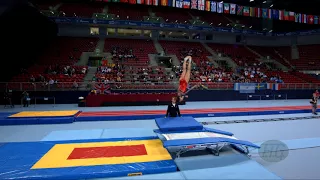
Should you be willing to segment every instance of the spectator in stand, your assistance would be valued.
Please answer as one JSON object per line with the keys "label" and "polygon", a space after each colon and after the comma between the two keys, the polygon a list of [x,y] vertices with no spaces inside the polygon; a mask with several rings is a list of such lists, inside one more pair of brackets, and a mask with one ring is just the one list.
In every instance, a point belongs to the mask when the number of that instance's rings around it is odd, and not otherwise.
{"label": "spectator in stand", "polygon": [[50,87],[51,88],[52,88],[55,82],[51,77],[48,83]]}
{"label": "spectator in stand", "polygon": [[78,90],[78,84],[75,80],[73,83],[73,88],[76,90]]}
{"label": "spectator in stand", "polygon": [[34,83],[36,80],[33,75],[31,75],[30,80],[30,82]]}
{"label": "spectator in stand", "polygon": [[81,74],[86,74],[87,69],[86,68],[82,68],[81,72],[83,73]]}

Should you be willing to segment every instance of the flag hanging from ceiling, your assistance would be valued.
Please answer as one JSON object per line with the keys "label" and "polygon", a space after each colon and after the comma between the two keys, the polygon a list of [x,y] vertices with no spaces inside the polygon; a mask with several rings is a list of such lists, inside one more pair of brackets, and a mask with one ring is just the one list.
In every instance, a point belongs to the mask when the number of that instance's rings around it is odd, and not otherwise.
{"label": "flag hanging from ceiling", "polygon": [[307,15],[306,14],[302,14],[302,23],[307,23]]}
{"label": "flag hanging from ceiling", "polygon": [[212,1],[211,4],[211,12],[217,12],[217,5],[215,1]]}
{"label": "flag hanging from ceiling", "polygon": [[284,11],[283,10],[279,10],[279,20],[284,20]]}
{"label": "flag hanging from ceiling", "polygon": [[176,4],[175,7],[180,8],[182,8],[183,5],[181,1],[180,0],[176,0]]}
{"label": "flag hanging from ceiling", "polygon": [[243,16],[249,16],[250,15],[250,11],[249,7],[245,6],[244,5],[243,12]]}
{"label": "flag hanging from ceiling", "polygon": [[136,4],[136,0],[129,0],[129,4]]}
{"label": "flag hanging from ceiling", "polygon": [[268,18],[271,19],[272,19],[272,15],[274,15],[272,13],[272,9],[268,9]]}
{"label": "flag hanging from ceiling", "polygon": [[254,7],[250,7],[250,15],[251,17],[255,17],[255,12],[256,12]]}
{"label": "flag hanging from ceiling", "polygon": [[302,20],[303,16],[302,14],[299,14],[299,23],[303,23],[303,18]]}
{"label": "flag hanging from ceiling", "polygon": [[204,10],[205,2],[205,0],[198,0],[198,10]]}
{"label": "flag hanging from ceiling", "polygon": [[268,18],[268,10],[264,8],[262,10],[262,18]]}
{"label": "flag hanging from ceiling", "polygon": [[137,0],[137,4],[144,4],[144,0]]}
{"label": "flag hanging from ceiling", "polygon": [[197,9],[197,0],[191,0],[191,9]]}
{"label": "flag hanging from ceiling", "polygon": [[301,15],[297,13],[295,15],[295,22],[298,22],[296,23],[301,22],[301,18],[300,20],[301,16]]}
{"label": "flag hanging from ceiling", "polygon": [[175,6],[175,0],[168,0],[168,6],[173,7]]}
{"label": "flag hanging from ceiling", "polygon": [[190,0],[184,0],[183,3],[183,8],[188,9],[190,8],[190,3],[191,5]]}
{"label": "flag hanging from ceiling", "polygon": [[161,6],[168,6],[168,0],[161,0],[160,4],[161,2]]}
{"label": "flag hanging from ceiling", "polygon": [[289,12],[289,21],[295,21],[295,13],[293,12]]}
{"label": "flag hanging from ceiling", "polygon": [[[128,3],[128,0],[120,0],[121,3]],[[117,2],[119,2],[118,0]]]}
{"label": "flag hanging from ceiling", "polygon": [[288,11],[284,11],[284,20],[288,21],[289,19],[289,12]]}
{"label": "flag hanging from ceiling", "polygon": [[278,20],[279,18],[279,10],[273,9],[273,19],[274,19]]}
{"label": "flag hanging from ceiling", "polygon": [[224,13],[226,14],[230,14],[230,5],[228,3],[224,3]]}
{"label": "flag hanging from ceiling", "polygon": [[158,5],[158,0],[153,0],[153,4],[154,6],[158,6],[159,4]]}
{"label": "flag hanging from ceiling", "polygon": [[230,4],[230,14],[236,14],[236,4]]}
{"label": "flag hanging from ceiling", "polygon": [[307,16],[308,24],[314,24],[314,19],[313,15],[309,15]]}
{"label": "flag hanging from ceiling", "polygon": [[226,14],[230,14],[230,5],[228,3],[224,3],[224,13]]}
{"label": "flag hanging from ceiling", "polygon": [[152,5],[152,0],[145,0],[145,4],[148,5]]}
{"label": "flag hanging from ceiling", "polygon": [[237,15],[243,15],[243,8],[245,7],[241,6],[238,5],[237,8]]}
{"label": "flag hanging from ceiling", "polygon": [[256,13],[255,11],[255,13],[256,17],[260,18],[261,16],[261,8],[255,8]]}
{"label": "flag hanging from ceiling", "polygon": [[205,8],[206,11],[210,11],[211,9],[210,10],[211,2],[210,1],[206,1]]}
{"label": "flag hanging from ceiling", "polygon": [[217,2],[217,12],[219,13],[223,13],[223,3],[219,2],[218,4]]}
{"label": "flag hanging from ceiling", "polygon": [[318,16],[314,16],[314,24],[319,24],[319,17]]}

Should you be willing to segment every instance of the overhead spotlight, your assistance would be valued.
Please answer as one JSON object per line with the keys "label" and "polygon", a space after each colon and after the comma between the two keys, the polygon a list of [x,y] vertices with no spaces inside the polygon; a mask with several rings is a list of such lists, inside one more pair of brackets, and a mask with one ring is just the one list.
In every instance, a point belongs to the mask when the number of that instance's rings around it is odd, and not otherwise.
{"label": "overhead spotlight", "polygon": [[272,5],[269,6],[272,7],[273,7],[273,3]]}
{"label": "overhead spotlight", "polygon": [[166,23],[168,20],[169,19],[166,19]]}
{"label": "overhead spotlight", "polygon": [[266,3],[268,1],[263,1],[263,3]]}
{"label": "overhead spotlight", "polygon": [[157,18],[157,21],[159,21],[159,18]]}
{"label": "overhead spotlight", "polygon": [[221,26],[222,23],[219,23],[218,26]]}
{"label": "overhead spotlight", "polygon": [[223,3],[223,1],[222,1],[219,3]]}
{"label": "overhead spotlight", "polygon": [[187,21],[186,21],[183,23],[187,23]]}
{"label": "overhead spotlight", "polygon": [[272,30],[269,31],[270,33],[274,31]]}
{"label": "overhead spotlight", "polygon": [[204,22],[201,23],[204,24]]}
{"label": "overhead spotlight", "polygon": [[252,27],[253,26],[248,27],[251,29]]}
{"label": "overhead spotlight", "polygon": [[127,19],[129,19],[129,16],[127,16]]}
{"label": "overhead spotlight", "polygon": [[255,0],[250,0],[250,2],[253,2]]}
{"label": "overhead spotlight", "polygon": [[174,22],[178,22],[178,20],[177,20]]}
{"label": "overhead spotlight", "polygon": [[210,23],[211,26],[213,23]]}
{"label": "overhead spotlight", "polygon": [[242,28],[245,28],[245,25],[242,25]]}
{"label": "overhead spotlight", "polygon": [[146,19],[149,20],[149,18]]}
{"label": "overhead spotlight", "polygon": [[228,27],[230,24],[227,24]]}

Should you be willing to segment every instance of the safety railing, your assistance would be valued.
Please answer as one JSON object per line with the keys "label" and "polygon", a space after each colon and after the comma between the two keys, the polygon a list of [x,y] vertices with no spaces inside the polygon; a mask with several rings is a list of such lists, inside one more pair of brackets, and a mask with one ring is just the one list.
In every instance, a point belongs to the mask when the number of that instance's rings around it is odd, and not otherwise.
{"label": "safety railing", "polygon": [[[177,82],[113,82],[109,83],[77,82],[76,84],[73,82],[60,82],[52,84],[44,83],[19,82],[18,82],[0,82],[0,88],[4,90],[6,89],[16,91],[72,91],[70,90],[79,91],[89,91],[93,89],[106,90],[176,90],[178,86]],[[284,83],[279,85],[279,89],[286,90],[299,90],[318,89],[320,88],[320,84],[302,83]],[[234,90],[234,83],[214,82],[203,82],[201,83],[209,89],[207,90]],[[198,83],[195,82],[191,82],[190,87]]]}

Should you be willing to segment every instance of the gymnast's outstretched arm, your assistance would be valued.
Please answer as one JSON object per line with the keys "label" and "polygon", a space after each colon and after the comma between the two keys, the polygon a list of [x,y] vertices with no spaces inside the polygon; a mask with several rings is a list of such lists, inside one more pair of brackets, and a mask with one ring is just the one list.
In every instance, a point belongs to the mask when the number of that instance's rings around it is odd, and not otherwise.
{"label": "gymnast's outstretched arm", "polygon": [[192,86],[189,90],[188,88],[188,92],[187,90],[183,95],[187,95],[189,92],[198,87],[200,87],[199,83],[198,85],[196,85]]}

